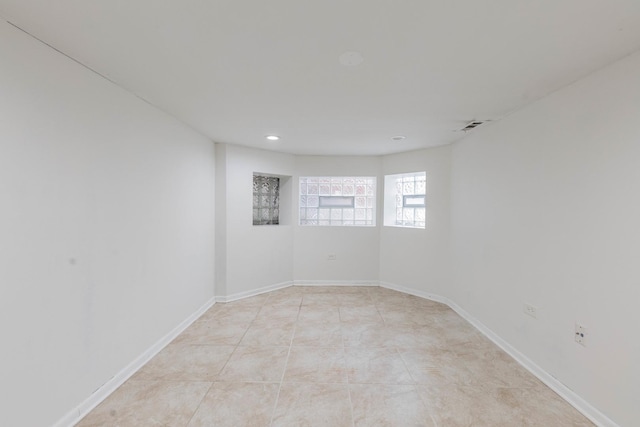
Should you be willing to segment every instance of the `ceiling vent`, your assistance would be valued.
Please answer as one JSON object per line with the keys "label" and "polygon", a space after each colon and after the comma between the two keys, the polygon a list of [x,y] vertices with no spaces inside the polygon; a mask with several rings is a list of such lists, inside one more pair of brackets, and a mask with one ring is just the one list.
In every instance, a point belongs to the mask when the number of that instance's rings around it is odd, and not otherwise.
{"label": "ceiling vent", "polygon": [[473,121],[469,123],[465,126],[465,127],[461,129],[461,131],[466,132],[471,130],[485,123],[484,121]]}

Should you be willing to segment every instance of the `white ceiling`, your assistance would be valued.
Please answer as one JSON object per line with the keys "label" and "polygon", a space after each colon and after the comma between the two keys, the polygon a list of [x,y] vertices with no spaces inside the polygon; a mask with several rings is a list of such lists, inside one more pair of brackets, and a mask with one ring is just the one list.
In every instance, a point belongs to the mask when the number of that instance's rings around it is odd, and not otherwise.
{"label": "white ceiling", "polygon": [[[246,145],[300,154],[385,154],[450,143],[466,135],[458,130],[474,119],[496,120],[640,48],[640,0],[173,0],[0,0],[0,16],[219,142]],[[365,61],[351,68],[340,64],[339,56],[348,50],[361,53]],[[268,143],[263,136],[276,133],[282,140]],[[403,143],[390,140],[393,135],[407,135]]]}

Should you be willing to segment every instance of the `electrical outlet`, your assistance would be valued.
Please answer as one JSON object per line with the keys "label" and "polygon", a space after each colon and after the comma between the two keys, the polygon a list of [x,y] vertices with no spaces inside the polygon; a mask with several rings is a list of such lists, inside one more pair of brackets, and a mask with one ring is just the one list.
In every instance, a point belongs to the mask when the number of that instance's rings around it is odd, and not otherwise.
{"label": "electrical outlet", "polygon": [[586,328],[582,325],[576,322],[575,327],[575,341],[579,344],[586,347],[586,336],[587,332]]}
{"label": "electrical outlet", "polygon": [[524,313],[534,318],[537,318],[537,308],[528,303],[524,303],[523,309]]}
{"label": "electrical outlet", "polygon": [[334,253],[329,253],[327,259],[330,261],[335,261],[336,259],[336,254]]}

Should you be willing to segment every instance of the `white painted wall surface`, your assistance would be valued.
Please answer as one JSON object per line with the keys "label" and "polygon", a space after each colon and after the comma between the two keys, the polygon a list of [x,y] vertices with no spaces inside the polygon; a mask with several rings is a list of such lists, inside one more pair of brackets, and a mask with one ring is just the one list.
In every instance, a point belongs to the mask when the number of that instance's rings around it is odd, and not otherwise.
{"label": "white painted wall surface", "polygon": [[[281,210],[280,225],[268,225],[254,226],[252,217],[253,195],[252,185],[254,172],[292,177],[294,169],[294,155],[285,154],[237,146],[227,145],[218,148],[218,152],[224,149],[226,157],[226,173],[224,185],[226,190],[226,224],[223,232],[226,233],[226,253],[218,252],[218,261],[227,263],[222,269],[227,272],[224,280],[226,293],[216,295],[222,297],[231,297],[261,288],[292,281],[293,268],[293,231],[291,223],[291,209],[292,179],[286,180],[281,179]],[[218,277],[218,282],[224,278]],[[223,262],[222,255],[226,258]]]}
{"label": "white painted wall surface", "polygon": [[383,175],[426,171],[427,192],[426,197],[426,229],[419,229],[385,226],[380,218],[380,262],[379,273],[380,281],[446,297],[450,291],[450,254],[449,250],[450,234],[450,192],[451,146],[441,147],[385,156],[383,158]]}
{"label": "white painted wall surface", "polygon": [[[382,181],[381,172],[382,158],[377,156],[365,157],[337,156],[295,156],[296,174],[294,184],[294,263],[294,281],[378,281],[379,245],[379,229],[382,219],[377,217],[376,227],[360,227],[300,226],[298,213],[299,201],[298,180],[299,176],[375,176],[377,180],[377,213],[381,213]],[[336,260],[328,260],[328,254],[336,254]]]}
{"label": "white painted wall surface", "polygon": [[0,336],[2,340],[0,371],[0,426],[46,426],[54,423],[213,297],[214,267],[214,144],[185,126],[2,21],[0,25],[0,251]]}
{"label": "white painted wall surface", "polygon": [[[640,340],[635,332],[640,322],[640,126],[640,53],[636,53],[498,122],[480,128],[453,148],[452,209],[454,292],[447,295],[500,336],[621,426],[640,426]],[[582,347],[573,341],[575,321],[583,323],[588,329],[587,346]],[[524,301],[537,307],[538,319],[523,314]]]}

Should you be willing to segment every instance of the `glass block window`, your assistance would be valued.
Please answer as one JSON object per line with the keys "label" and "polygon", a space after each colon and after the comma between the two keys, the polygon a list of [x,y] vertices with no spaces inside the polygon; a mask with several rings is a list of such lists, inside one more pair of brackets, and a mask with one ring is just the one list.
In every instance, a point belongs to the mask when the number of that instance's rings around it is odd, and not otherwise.
{"label": "glass block window", "polygon": [[268,225],[279,224],[279,193],[280,179],[277,177],[264,176],[255,174],[253,176],[253,225]]}
{"label": "glass block window", "polygon": [[425,228],[426,222],[426,172],[419,172],[415,173],[410,173],[385,176],[384,226],[393,226],[417,228]]}
{"label": "glass block window", "polygon": [[376,190],[376,177],[300,177],[299,188],[300,197],[299,202],[300,215],[299,220],[300,225],[317,226],[375,226]]}

